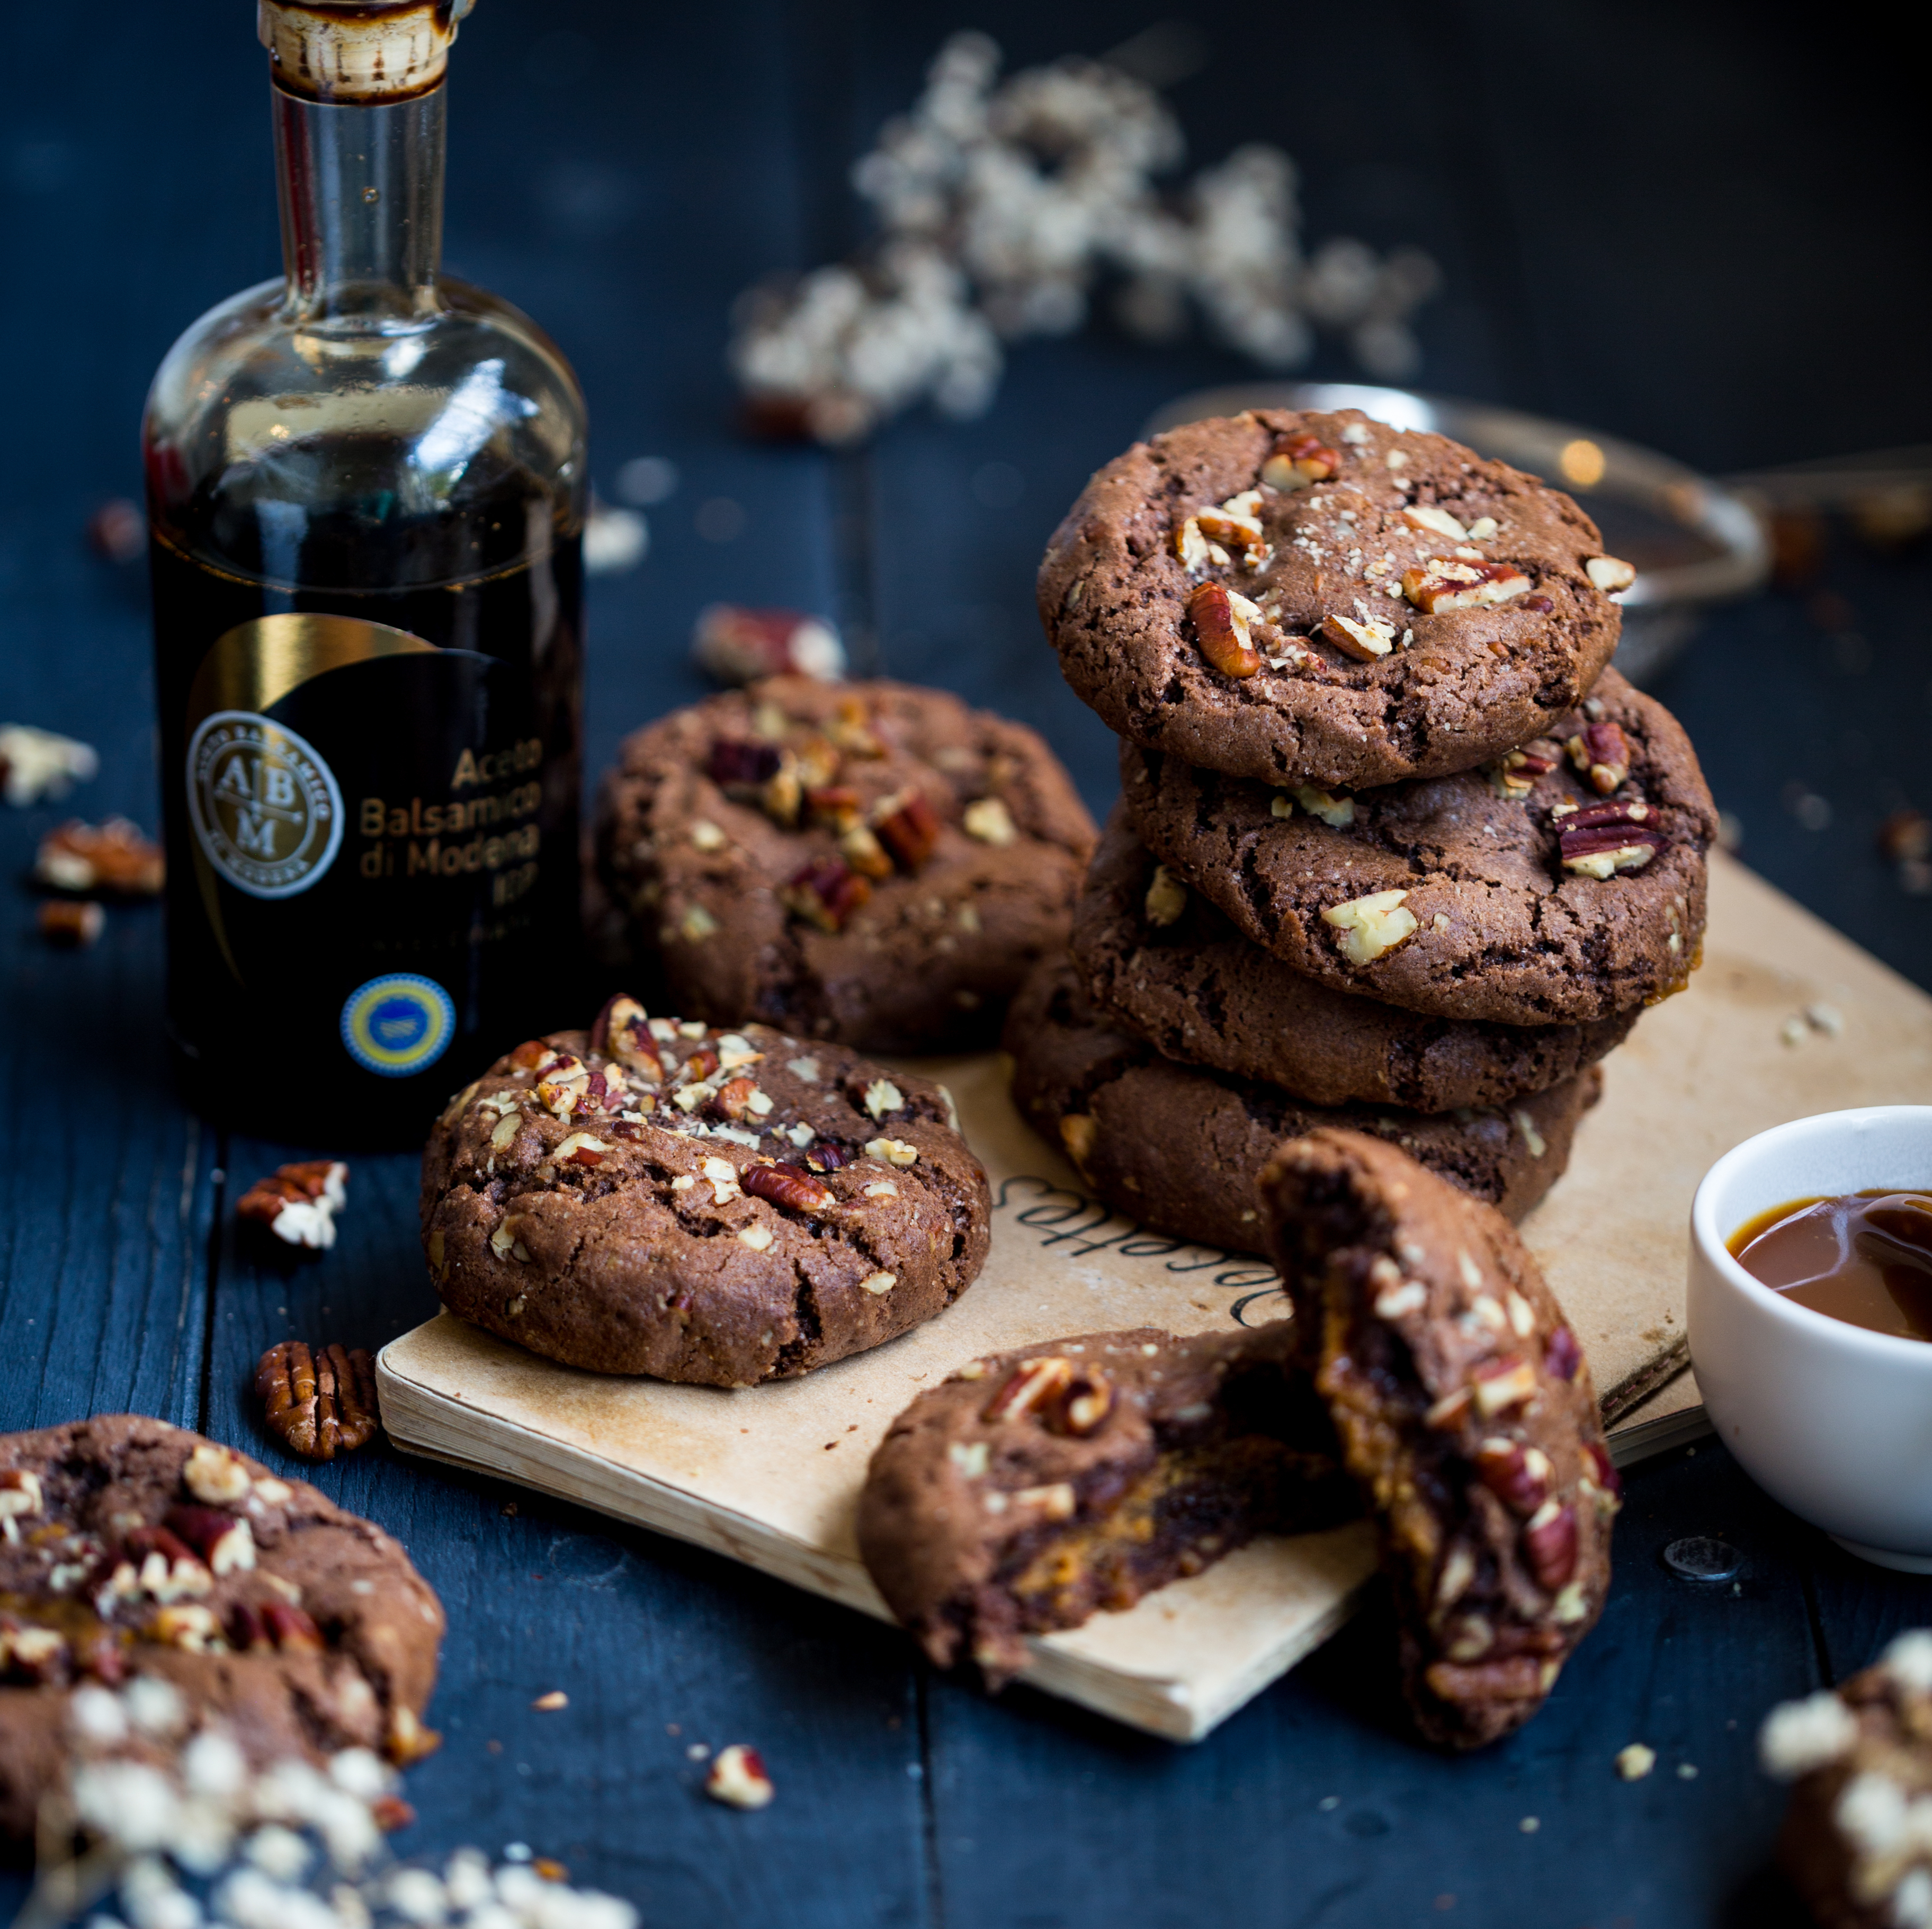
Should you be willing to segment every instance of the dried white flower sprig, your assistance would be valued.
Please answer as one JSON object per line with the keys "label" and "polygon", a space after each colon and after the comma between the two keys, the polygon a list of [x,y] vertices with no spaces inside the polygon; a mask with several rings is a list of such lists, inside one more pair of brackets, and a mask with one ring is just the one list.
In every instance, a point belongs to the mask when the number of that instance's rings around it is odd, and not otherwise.
{"label": "dried white flower sprig", "polygon": [[637,1912],[628,1903],[596,1892],[574,1889],[518,1849],[502,1867],[474,1849],[458,1850],[440,1870],[397,1863],[384,1847],[383,1830],[409,1819],[396,1772],[368,1750],[344,1750],[321,1766],[297,1757],[252,1765],[225,1726],[210,1722],[196,1730],[181,1694],[159,1677],[137,1676],[118,1692],[86,1685],[72,1696],[66,1786],[42,1804],[35,1888],[15,1929],[52,1929],[85,1919],[87,1929],[637,1929]]}
{"label": "dried white flower sprig", "polygon": [[1336,238],[1304,256],[1294,162],[1278,148],[1246,145],[1168,197],[1154,180],[1184,158],[1180,128],[1154,87],[1102,62],[1071,58],[998,81],[1000,51],[986,35],[962,32],[944,44],[910,113],[889,122],[852,177],[878,218],[880,241],[860,260],[752,289],[738,304],[731,364],[759,425],[836,444],[862,437],[883,419],[922,399],[954,418],[984,412],[1003,372],[1002,341],[1072,332],[1085,322],[1097,284],[1113,284],[1118,319],[1144,339],[1174,339],[1198,308],[1220,338],[1270,368],[1288,368],[1306,359],[1318,327],[1342,333],[1365,370],[1387,380],[1412,374],[1420,358],[1406,319],[1438,284],[1434,262],[1413,248],[1381,256],[1360,242]]}

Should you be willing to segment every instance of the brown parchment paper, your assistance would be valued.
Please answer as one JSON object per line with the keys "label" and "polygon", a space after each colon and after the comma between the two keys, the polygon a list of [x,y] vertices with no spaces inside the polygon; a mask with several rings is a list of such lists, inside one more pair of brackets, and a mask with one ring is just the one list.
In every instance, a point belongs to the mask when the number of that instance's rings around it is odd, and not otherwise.
{"label": "brown parchment paper", "polygon": [[[1287,1306],[1266,1260],[1192,1246],[1132,1225],[1084,1196],[1070,1166],[1024,1126],[1006,1096],[1002,1064],[991,1056],[922,1064],[950,1088],[967,1136],[988,1169],[995,1204],[992,1252],[982,1278],[947,1314],[892,1344],[794,1382],[734,1391],[598,1376],[554,1365],[442,1316],[391,1343],[378,1360],[384,1421],[398,1446],[505,1475],[704,1545],[876,1616],[885,1610],[856,1556],[853,1518],[867,1458],[892,1418],[919,1391],[977,1354],[1087,1330],[1152,1323],[1184,1332],[1282,1316]],[[1585,1343],[1608,1418],[1632,1418],[1625,1454],[1695,1434],[1694,1390],[1668,1384],[1686,1364],[1682,1304],[1690,1201],[1702,1172],[1730,1145],[1782,1120],[1858,1104],[1932,1102],[1932,1000],[1720,854],[1712,857],[1711,933],[1693,989],[1648,1012],[1606,1067],[1606,1097],[1579,1130],[1570,1172],[1522,1228]],[[1042,1688],[1176,1739],[1202,1735],[1339,1627],[1373,1565],[1365,1528],[1267,1540],[1121,1613],[1035,1641],[1029,1678]]]}

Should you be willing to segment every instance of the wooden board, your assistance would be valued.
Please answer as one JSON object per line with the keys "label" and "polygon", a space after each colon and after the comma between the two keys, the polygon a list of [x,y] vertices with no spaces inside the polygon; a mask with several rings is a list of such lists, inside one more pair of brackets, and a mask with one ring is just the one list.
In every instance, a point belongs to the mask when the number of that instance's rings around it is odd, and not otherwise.
{"label": "wooden board", "polygon": [[[856,1556],[853,1514],[867,1458],[892,1418],[919,1391],[977,1354],[1090,1330],[1152,1323],[1185,1331],[1282,1316],[1286,1298],[1265,1260],[1192,1246],[1132,1225],[1084,1196],[1070,1168],[1026,1128],[1010,1103],[1000,1060],[992,1056],[921,1066],[946,1082],[994,1186],[993,1248],[982,1279],[946,1315],[894,1343],[797,1381],[735,1391],[606,1378],[556,1366],[442,1316],[389,1344],[378,1360],[385,1424],[399,1447],[506,1476],[704,1546],[870,1614],[886,1612]],[[1713,859],[1712,932],[1694,989],[1649,1013],[1607,1068],[1606,1099],[1579,1130],[1570,1172],[1523,1228],[1586,1344],[1621,1460],[1662,1450],[1702,1430],[1693,1388],[1682,1384],[1685,1234],[1691,1192],[1712,1160],[1740,1139],[1783,1120],[1833,1107],[1920,1098],[1932,1085],[1932,1000],[1730,860]],[[1367,1529],[1358,1526],[1313,1536],[1268,1539],[1124,1612],[1033,1642],[1032,1683],[1157,1735],[1196,1739],[1335,1631],[1373,1566]]]}

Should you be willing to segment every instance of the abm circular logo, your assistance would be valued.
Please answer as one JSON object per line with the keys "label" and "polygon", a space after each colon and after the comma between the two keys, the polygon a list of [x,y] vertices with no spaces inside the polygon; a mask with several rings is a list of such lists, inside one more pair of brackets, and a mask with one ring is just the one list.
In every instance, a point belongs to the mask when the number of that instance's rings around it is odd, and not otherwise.
{"label": "abm circular logo", "polygon": [[252,712],[222,711],[210,715],[196,730],[189,743],[186,776],[190,820],[201,850],[218,873],[238,890],[259,899],[286,898],[310,888],[329,869],[341,844],[344,812],[336,778],[319,752],[301,736]]}
{"label": "abm circular logo", "polygon": [[434,1063],[448,1047],[455,1030],[455,1010],[449,994],[434,980],[412,974],[390,974],[369,980],[350,994],[342,1009],[340,1030],[346,1048],[362,1067],[382,1076],[410,1076]]}

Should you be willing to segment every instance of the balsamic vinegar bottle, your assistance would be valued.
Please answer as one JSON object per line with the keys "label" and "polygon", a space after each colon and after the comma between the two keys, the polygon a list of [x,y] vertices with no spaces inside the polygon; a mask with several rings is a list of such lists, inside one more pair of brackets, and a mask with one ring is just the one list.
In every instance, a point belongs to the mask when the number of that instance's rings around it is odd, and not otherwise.
{"label": "balsamic vinegar bottle", "polygon": [[166,851],[169,1028],[190,1097],[213,1115],[296,1139],[400,1139],[421,1132],[445,1096],[524,1036],[569,1019],[580,928],[578,870],[580,708],[580,538],[586,483],[584,404],[571,369],[541,331],[508,304],[439,274],[448,50],[472,0],[261,0],[261,35],[269,51],[286,278],[244,291],[201,318],[170,350],[155,376],[144,421]]}

